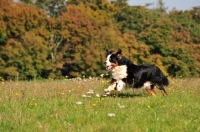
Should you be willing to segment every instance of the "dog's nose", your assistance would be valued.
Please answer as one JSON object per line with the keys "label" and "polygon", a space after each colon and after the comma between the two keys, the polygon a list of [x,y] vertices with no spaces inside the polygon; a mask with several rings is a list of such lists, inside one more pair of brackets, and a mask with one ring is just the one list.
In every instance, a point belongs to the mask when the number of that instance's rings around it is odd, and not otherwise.
{"label": "dog's nose", "polygon": [[106,61],[105,60],[104,65],[106,65]]}

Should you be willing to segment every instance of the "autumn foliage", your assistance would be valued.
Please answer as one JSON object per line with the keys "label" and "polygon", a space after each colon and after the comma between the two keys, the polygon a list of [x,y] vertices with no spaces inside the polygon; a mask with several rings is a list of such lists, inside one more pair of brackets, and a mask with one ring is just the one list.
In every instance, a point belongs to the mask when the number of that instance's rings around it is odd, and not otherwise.
{"label": "autumn foliage", "polygon": [[103,63],[105,59],[105,49],[108,48],[113,50],[122,49],[123,55],[127,57],[136,64],[148,63],[156,65],[161,68],[164,73],[169,76],[183,76],[187,77],[200,75],[200,7],[194,7],[190,10],[184,11],[179,11],[175,9],[168,12],[156,8],[150,9],[144,6],[132,6],[128,5],[126,0],[119,0],[110,2],[107,0],[95,0],[91,2],[87,0],[80,1],[74,0],[68,0],[65,6],[65,10],[62,8],[57,14],[48,16],[47,12],[42,8],[41,3],[29,4],[22,2],[15,3],[10,0],[0,0],[0,76],[9,79],[15,79],[16,77],[20,79],[47,78],[62,78],[66,76],[70,77],[89,76],[98,76],[103,73],[106,73]]}

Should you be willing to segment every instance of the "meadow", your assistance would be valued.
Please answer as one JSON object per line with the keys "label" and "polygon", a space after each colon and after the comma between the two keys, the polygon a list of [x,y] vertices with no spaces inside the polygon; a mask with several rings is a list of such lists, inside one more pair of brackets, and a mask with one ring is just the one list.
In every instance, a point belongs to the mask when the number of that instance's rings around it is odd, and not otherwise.
{"label": "meadow", "polygon": [[170,85],[166,89],[169,96],[165,97],[156,89],[157,96],[155,97],[150,96],[145,90],[133,90],[128,88],[124,90],[116,96],[115,94],[108,96],[104,95],[103,89],[107,87],[109,79],[99,78],[82,78],[59,80],[27,81],[4,81],[1,77],[0,92],[0,131],[5,132],[34,132],[38,131],[45,132],[120,132],[189,132],[196,132],[200,131],[200,78],[170,78]]}

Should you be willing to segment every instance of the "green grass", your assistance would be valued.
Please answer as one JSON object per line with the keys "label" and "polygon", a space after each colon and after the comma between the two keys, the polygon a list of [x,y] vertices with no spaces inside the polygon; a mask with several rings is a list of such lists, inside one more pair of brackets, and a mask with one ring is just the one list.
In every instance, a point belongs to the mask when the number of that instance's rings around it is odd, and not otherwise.
{"label": "green grass", "polygon": [[[157,96],[155,97],[150,96],[145,90],[138,90],[124,89],[117,97],[113,95],[108,97],[103,97],[103,89],[108,86],[107,81],[101,79],[97,80],[84,79],[86,80],[69,80],[47,81],[39,82],[41,81],[21,82],[6,82],[2,81],[0,85],[0,131],[4,132],[8,132],[12,131],[16,132],[20,132],[24,131],[31,132],[39,131],[62,132],[70,131],[75,132],[119,132],[162,132],[189,132],[187,131],[196,132],[200,131],[200,104],[199,106],[200,100],[200,79],[170,79],[170,85],[166,89],[169,95],[168,97],[164,97],[157,89]],[[95,92],[88,98],[83,97],[83,95],[90,95],[86,93],[91,89]],[[112,117],[108,116],[109,112],[116,115]],[[95,95],[100,93],[101,97]],[[82,102],[82,104],[77,104],[77,102]]]}

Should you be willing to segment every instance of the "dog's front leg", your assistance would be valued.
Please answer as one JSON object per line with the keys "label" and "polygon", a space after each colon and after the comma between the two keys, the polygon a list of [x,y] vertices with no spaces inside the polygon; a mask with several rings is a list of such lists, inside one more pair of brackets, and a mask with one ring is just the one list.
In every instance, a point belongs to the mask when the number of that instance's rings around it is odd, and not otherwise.
{"label": "dog's front leg", "polygon": [[123,80],[119,80],[118,79],[116,88],[118,92],[122,90],[125,85],[126,85],[125,82],[121,81]]}
{"label": "dog's front leg", "polygon": [[104,91],[106,94],[110,94],[112,90],[115,90],[116,86],[116,82],[112,82],[107,89],[104,89]]}

